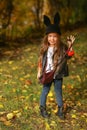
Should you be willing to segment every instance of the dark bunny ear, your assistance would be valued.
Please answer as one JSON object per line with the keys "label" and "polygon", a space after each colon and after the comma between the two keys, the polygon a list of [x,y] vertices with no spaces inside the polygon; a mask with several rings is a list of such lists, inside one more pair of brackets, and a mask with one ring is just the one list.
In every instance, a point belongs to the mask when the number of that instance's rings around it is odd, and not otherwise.
{"label": "dark bunny ear", "polygon": [[60,22],[60,16],[58,12],[57,12],[54,17],[54,24],[59,24]]}
{"label": "dark bunny ear", "polygon": [[47,26],[51,24],[51,22],[49,18],[47,17],[49,16],[44,15],[44,24]]}

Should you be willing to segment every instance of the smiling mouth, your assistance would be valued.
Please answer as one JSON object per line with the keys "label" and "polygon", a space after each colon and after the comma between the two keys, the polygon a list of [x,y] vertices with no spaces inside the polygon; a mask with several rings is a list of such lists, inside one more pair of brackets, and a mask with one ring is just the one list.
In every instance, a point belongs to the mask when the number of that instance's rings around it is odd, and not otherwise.
{"label": "smiling mouth", "polygon": [[53,41],[50,42],[53,44],[55,44],[55,42]]}

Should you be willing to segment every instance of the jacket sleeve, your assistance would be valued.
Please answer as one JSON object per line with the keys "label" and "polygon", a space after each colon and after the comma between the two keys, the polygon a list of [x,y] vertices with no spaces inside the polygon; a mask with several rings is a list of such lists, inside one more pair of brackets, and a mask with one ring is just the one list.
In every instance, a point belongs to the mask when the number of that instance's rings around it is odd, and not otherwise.
{"label": "jacket sleeve", "polygon": [[74,54],[74,50],[70,51],[67,45],[65,45],[66,56],[69,60]]}
{"label": "jacket sleeve", "polygon": [[40,59],[38,62],[38,68],[42,68],[42,64]]}
{"label": "jacket sleeve", "polygon": [[70,51],[69,50],[66,52],[69,57],[72,57],[74,54],[74,50]]}

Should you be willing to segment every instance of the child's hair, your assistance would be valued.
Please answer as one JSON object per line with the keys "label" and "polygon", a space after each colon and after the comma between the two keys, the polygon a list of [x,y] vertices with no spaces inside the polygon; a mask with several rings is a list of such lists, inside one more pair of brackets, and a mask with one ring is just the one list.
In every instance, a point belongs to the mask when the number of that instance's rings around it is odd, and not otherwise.
{"label": "child's hair", "polygon": [[[63,48],[67,48],[67,47],[62,41],[61,43],[60,36],[59,34],[58,36],[58,40],[59,38],[58,43],[55,44],[54,48],[54,52],[53,59],[54,65],[55,67],[58,62],[58,56],[63,55]],[[49,45],[48,39],[48,35],[44,35],[46,36],[43,38],[41,47],[40,52],[40,56],[39,60],[42,61],[42,58],[45,53],[46,52],[47,52]]]}

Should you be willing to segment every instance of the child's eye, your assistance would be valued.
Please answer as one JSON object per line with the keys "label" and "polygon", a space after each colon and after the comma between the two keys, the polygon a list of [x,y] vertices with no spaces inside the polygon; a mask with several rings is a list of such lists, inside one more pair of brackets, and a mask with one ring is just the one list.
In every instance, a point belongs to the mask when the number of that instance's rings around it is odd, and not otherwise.
{"label": "child's eye", "polygon": [[54,38],[57,38],[55,35]]}
{"label": "child's eye", "polygon": [[53,36],[49,35],[49,39],[50,38]]}

